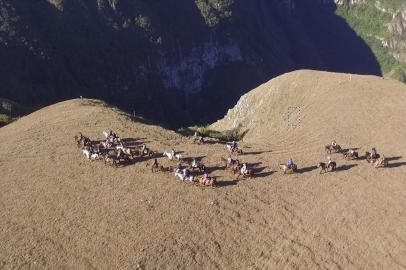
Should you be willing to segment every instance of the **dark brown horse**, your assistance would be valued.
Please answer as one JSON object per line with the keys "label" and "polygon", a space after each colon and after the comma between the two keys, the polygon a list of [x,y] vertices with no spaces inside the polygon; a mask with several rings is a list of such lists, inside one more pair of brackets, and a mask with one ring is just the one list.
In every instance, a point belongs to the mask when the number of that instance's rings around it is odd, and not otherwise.
{"label": "dark brown horse", "polygon": [[367,162],[372,163],[376,161],[376,160],[380,158],[380,155],[378,154],[377,153],[373,159],[370,152],[365,152],[365,157],[367,161]]}
{"label": "dark brown horse", "polygon": [[320,174],[322,174],[323,171],[324,173],[328,172],[328,169],[332,169],[330,170],[333,171],[336,169],[336,162],[333,161],[329,163],[329,165],[325,164],[327,163],[321,162],[316,166],[319,168],[321,168]]}
{"label": "dark brown horse", "polygon": [[348,160],[356,158],[354,159],[357,159],[359,158],[359,156],[358,152],[355,152],[355,150],[352,154],[349,150],[348,152],[344,152],[342,153],[344,158]]}

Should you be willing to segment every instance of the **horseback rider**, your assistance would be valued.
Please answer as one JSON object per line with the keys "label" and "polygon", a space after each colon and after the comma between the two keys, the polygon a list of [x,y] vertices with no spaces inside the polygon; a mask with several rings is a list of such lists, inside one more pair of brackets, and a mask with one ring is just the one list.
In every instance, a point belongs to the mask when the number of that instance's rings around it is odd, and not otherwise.
{"label": "horseback rider", "polygon": [[191,166],[193,167],[191,168],[194,168],[198,166],[198,163],[196,159],[194,158],[193,158]]}
{"label": "horseback rider", "polygon": [[355,153],[355,150],[353,149],[349,149],[348,152],[351,156]]}
{"label": "horseback rider", "polygon": [[377,150],[373,147],[371,151],[371,157],[372,159],[376,159],[377,155]]}
{"label": "horseback rider", "polygon": [[145,143],[142,145],[141,152],[143,154],[148,154],[146,153],[148,149],[146,144]]}
{"label": "horseback rider", "polygon": [[336,148],[337,144],[335,140],[332,140],[331,142],[331,146],[334,150]]}
{"label": "horseback rider", "polygon": [[171,152],[172,157],[175,157],[176,152],[174,151],[176,150],[172,149]]}
{"label": "horseback rider", "polygon": [[231,145],[231,150],[233,151],[237,150],[238,147],[236,142],[234,140]]}
{"label": "horseback rider", "polygon": [[287,165],[290,170],[294,164],[293,160],[291,159],[293,158],[289,158],[288,162],[287,160]]}
{"label": "horseback rider", "polygon": [[327,167],[329,167],[329,165],[333,162],[330,156],[328,156],[327,159]]}
{"label": "horseback rider", "polygon": [[203,179],[204,183],[207,183],[210,179],[209,175],[207,174],[209,173],[204,173],[203,175]]}
{"label": "horseback rider", "polygon": [[248,164],[244,163],[241,168],[241,173],[244,175],[248,174],[247,173],[247,165]]}
{"label": "horseback rider", "polygon": [[183,176],[185,177],[189,177],[190,175],[189,169],[188,171],[185,167],[185,169],[183,169]]}
{"label": "horseback rider", "polygon": [[227,159],[227,165],[231,165],[235,163],[234,162],[230,154]]}

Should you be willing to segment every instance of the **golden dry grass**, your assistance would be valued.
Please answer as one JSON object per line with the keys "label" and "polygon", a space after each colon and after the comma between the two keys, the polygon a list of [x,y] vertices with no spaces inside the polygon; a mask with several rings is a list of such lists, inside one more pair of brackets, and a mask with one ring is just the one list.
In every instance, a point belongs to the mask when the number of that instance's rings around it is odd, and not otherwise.
{"label": "golden dry grass", "polygon": [[[223,144],[193,145],[189,139],[164,129],[132,121],[125,115],[96,101],[71,100],[45,108],[0,129],[0,268],[43,269],[134,269],[138,268],[153,269],[404,269],[406,265],[406,171],[405,87],[394,82],[366,76],[353,76],[349,82],[348,75],[301,71],[282,76],[248,94],[246,100],[257,95],[255,110],[250,116],[252,122],[230,115],[214,126],[228,129],[235,120],[250,130],[241,146],[248,153],[239,159],[256,167],[258,177],[237,182],[232,174],[223,171],[220,159],[228,155]],[[202,188],[177,181],[172,173],[151,173],[144,160],[117,169],[84,159],[72,139],[79,130],[94,139],[103,137],[102,130],[113,129],[123,138],[133,138],[138,143],[145,142],[154,150],[161,152],[174,148],[187,157],[198,156],[219,178],[221,186],[217,188]],[[358,147],[361,153],[375,146],[390,159],[391,168],[375,169],[364,160],[346,161],[336,153],[332,156],[338,162],[339,171],[321,175],[314,165],[326,158],[322,147],[333,137],[344,147]],[[284,114],[291,104],[304,106],[300,128],[286,130]],[[302,170],[298,174],[284,176],[277,169],[277,164],[285,161],[291,155]],[[165,165],[174,164],[162,157],[159,161]],[[377,111],[368,111],[373,103],[377,105]],[[369,130],[373,123],[376,130]]]}

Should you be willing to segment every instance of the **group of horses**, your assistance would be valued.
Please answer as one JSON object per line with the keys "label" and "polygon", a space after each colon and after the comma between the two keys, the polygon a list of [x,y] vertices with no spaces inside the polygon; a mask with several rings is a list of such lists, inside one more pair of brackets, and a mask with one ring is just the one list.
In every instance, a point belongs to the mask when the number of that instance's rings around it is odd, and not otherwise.
{"label": "group of horses", "polygon": [[[99,141],[93,141],[79,132],[74,138],[77,145],[82,151],[83,155],[89,160],[104,160],[105,165],[112,164],[116,169],[121,162],[127,162],[137,157],[141,157],[154,158],[151,168],[151,172],[163,172],[172,173],[182,181],[194,183],[203,186],[216,186],[218,182],[216,178],[207,174],[206,166],[201,161],[186,162],[182,155],[173,149],[172,150],[163,152],[162,156],[166,157],[171,161],[177,162],[175,166],[170,166],[166,167],[158,163],[158,153],[151,150],[146,145],[129,147],[112,131],[104,132],[105,140]],[[239,156],[244,154],[242,149],[237,147],[233,148],[230,144],[226,144],[226,149],[229,153],[229,159],[221,158],[221,162],[225,164],[225,170],[237,175],[237,181],[240,177],[247,178],[254,177],[255,172],[253,168],[248,168],[246,163],[242,163],[237,159],[231,159],[231,155],[235,155]],[[344,159],[349,160],[360,159],[358,152],[351,150],[344,150],[338,145],[326,145],[324,148],[327,154],[341,153]],[[373,158],[370,152],[365,152],[365,159],[376,168],[388,166],[388,162],[382,154],[382,158],[378,153]],[[329,162],[319,162],[316,167],[320,169],[320,174],[336,170],[337,166],[335,161],[330,160]],[[279,164],[279,169],[285,174],[291,174],[299,171],[296,164],[289,165],[285,164]],[[202,136],[194,136],[191,142],[201,144],[206,143]],[[148,161],[145,166],[150,166]]]}
{"label": "group of horses", "polygon": [[93,141],[88,137],[84,136],[80,131],[77,136],[76,134],[74,137],[77,147],[81,149],[83,154],[87,159],[92,160],[104,160],[105,165],[110,164],[117,168],[121,162],[127,162],[133,159],[137,156],[143,156],[152,157],[156,154],[151,150],[145,146],[141,146],[134,148],[127,147],[117,135],[111,131],[107,132],[104,131],[105,140],[101,141]]}
{"label": "group of horses", "polygon": [[[347,150],[342,149],[340,145],[334,145],[329,144],[324,146],[326,153],[330,155],[334,153],[341,153],[345,160],[358,160],[362,158],[359,153],[351,149]],[[366,152],[364,158],[367,162],[371,164],[376,168],[388,167],[388,162],[383,155],[376,154],[373,158],[370,152]],[[331,160],[330,162],[319,162],[316,167],[321,169],[320,174],[329,172],[330,171],[335,171],[337,167],[337,163]],[[282,170],[284,174],[290,174],[298,172],[298,168],[296,164],[289,166],[286,164],[279,164],[279,168]]]}

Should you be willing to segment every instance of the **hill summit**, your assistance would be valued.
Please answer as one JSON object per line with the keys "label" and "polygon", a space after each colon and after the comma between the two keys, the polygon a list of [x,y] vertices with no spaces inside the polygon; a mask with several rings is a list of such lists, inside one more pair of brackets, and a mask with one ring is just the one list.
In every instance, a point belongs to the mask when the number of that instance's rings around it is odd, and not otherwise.
{"label": "hill summit", "polygon": [[229,110],[226,116],[212,125],[213,129],[224,130],[238,128],[249,131],[243,140],[251,142],[266,142],[271,143],[276,141],[283,142],[294,141],[298,144],[313,145],[335,139],[346,143],[363,145],[386,144],[396,147],[406,139],[405,134],[406,127],[403,119],[406,114],[406,86],[396,81],[384,79],[380,77],[301,70],[277,77],[242,96],[235,107]]}

